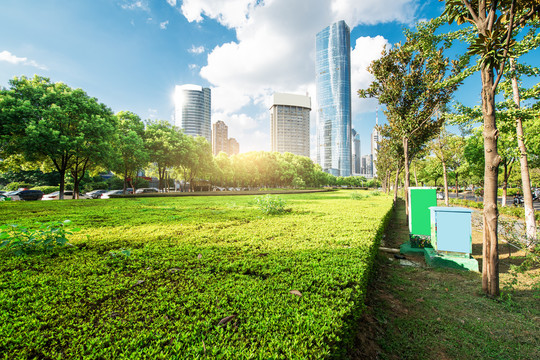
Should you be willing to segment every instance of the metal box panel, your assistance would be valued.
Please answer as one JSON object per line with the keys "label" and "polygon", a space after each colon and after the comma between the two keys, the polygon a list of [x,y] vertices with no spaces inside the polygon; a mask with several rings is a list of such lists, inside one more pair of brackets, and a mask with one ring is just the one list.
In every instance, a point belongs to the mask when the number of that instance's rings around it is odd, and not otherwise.
{"label": "metal box panel", "polygon": [[409,233],[415,235],[424,235],[429,236],[431,235],[430,212],[429,207],[436,207],[437,203],[436,196],[436,188],[409,187]]}
{"label": "metal box panel", "polygon": [[464,208],[450,207],[430,207],[431,231],[431,241],[432,245],[436,251],[443,252],[461,253],[470,255],[472,252],[472,237],[471,214],[472,210]]}

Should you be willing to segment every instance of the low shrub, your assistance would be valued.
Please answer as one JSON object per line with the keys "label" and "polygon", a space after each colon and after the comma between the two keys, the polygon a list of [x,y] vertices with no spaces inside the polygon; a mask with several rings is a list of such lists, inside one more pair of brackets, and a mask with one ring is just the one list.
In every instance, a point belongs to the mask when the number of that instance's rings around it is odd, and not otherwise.
{"label": "low shrub", "polygon": [[356,191],[350,194],[351,199],[356,200],[361,200],[366,199],[369,195],[365,193],[361,193]]}
{"label": "low shrub", "polygon": [[286,203],[282,198],[268,194],[267,195],[255,198],[255,202],[258,208],[264,213],[268,215],[275,215],[284,213],[286,211],[285,207]]}
{"label": "low shrub", "polygon": [[25,253],[40,251],[48,251],[58,246],[65,246],[68,242],[67,236],[72,234],[75,231],[79,231],[79,229],[72,229],[69,231],[64,228],[72,222],[69,219],[62,222],[56,221],[44,223],[36,222],[36,228],[33,229],[15,224],[4,225],[0,226],[0,248],[4,248],[10,251],[16,255],[21,255]]}

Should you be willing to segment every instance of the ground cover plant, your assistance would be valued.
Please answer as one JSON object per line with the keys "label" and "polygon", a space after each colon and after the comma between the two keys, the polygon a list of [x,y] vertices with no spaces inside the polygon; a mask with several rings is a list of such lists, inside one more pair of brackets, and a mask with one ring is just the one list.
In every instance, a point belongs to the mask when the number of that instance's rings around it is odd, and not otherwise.
{"label": "ground cover plant", "polygon": [[16,223],[27,228],[34,223],[68,219],[81,230],[68,237],[72,246],[17,256],[7,251],[0,251],[0,355],[6,358],[142,358],[305,359],[342,358],[352,344],[352,334],[364,307],[367,280],[377,247],[392,208],[391,197],[371,196],[361,201],[351,199],[347,191],[327,193],[280,195],[290,211],[275,215],[266,215],[257,208],[255,196],[111,199],[106,201],[9,202],[1,205],[0,224]]}

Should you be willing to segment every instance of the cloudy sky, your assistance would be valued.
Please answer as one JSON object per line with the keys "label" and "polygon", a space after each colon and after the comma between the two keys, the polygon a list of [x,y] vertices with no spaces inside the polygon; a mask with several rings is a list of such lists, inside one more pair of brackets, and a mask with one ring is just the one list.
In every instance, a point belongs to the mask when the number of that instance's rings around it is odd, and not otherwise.
{"label": "cloudy sky", "polygon": [[[273,92],[309,93],[315,106],[315,37],[318,32],[335,21],[345,20],[351,29],[352,63],[352,89],[366,88],[372,79],[366,69],[370,62],[378,57],[384,45],[403,41],[402,30],[418,21],[440,15],[444,3],[434,0],[142,0],[103,0],[81,1],[49,0],[1,0],[0,8],[0,86],[8,87],[8,81],[15,76],[38,74],[83,90],[116,111],[131,110],[144,118],[173,120],[173,91],[176,84],[196,84],[212,88],[212,123],[222,119],[229,127],[229,136],[237,138],[242,152],[254,150],[270,150],[269,109]],[[353,127],[361,134],[362,154],[370,153],[370,134],[375,123],[376,102],[372,100],[359,100],[353,92]],[[315,139],[316,112],[312,110],[311,139]],[[381,122],[385,117],[379,111]]]}

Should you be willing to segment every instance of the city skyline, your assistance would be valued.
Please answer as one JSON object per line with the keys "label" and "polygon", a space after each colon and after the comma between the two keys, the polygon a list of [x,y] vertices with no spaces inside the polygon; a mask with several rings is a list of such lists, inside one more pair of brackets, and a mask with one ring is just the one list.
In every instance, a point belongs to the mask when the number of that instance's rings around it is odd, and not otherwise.
{"label": "city skyline", "polygon": [[[312,98],[312,107],[316,108],[315,69],[315,35],[321,29],[338,20],[344,19],[351,28],[351,58],[352,126],[360,135],[363,154],[370,152],[370,134],[375,122],[376,99],[358,99],[355,90],[368,87],[372,77],[366,70],[371,61],[379,57],[383,46],[404,41],[403,28],[409,28],[417,21],[440,15],[445,4],[435,0],[368,0],[359,2],[331,0],[275,0],[262,2],[254,0],[222,1],[180,0],[103,0],[74,2],[43,0],[38,2],[22,1],[4,1],[0,6],[0,31],[6,35],[0,46],[0,87],[9,87],[9,80],[16,76],[32,76],[37,74],[85,91],[117,112],[123,110],[132,111],[144,119],[161,119],[174,122],[174,89],[177,84],[198,84],[212,90],[212,123],[223,119],[229,126],[230,135],[242,143],[242,151],[270,150],[270,128],[268,114],[273,92],[309,93]],[[476,74],[459,89],[460,100],[469,105],[480,104],[480,77]],[[311,111],[310,143],[315,144],[315,112]],[[540,63],[532,54],[525,59],[534,64]],[[381,112],[380,124],[385,123],[385,115]],[[310,150],[312,158],[316,150],[313,144]]]}

